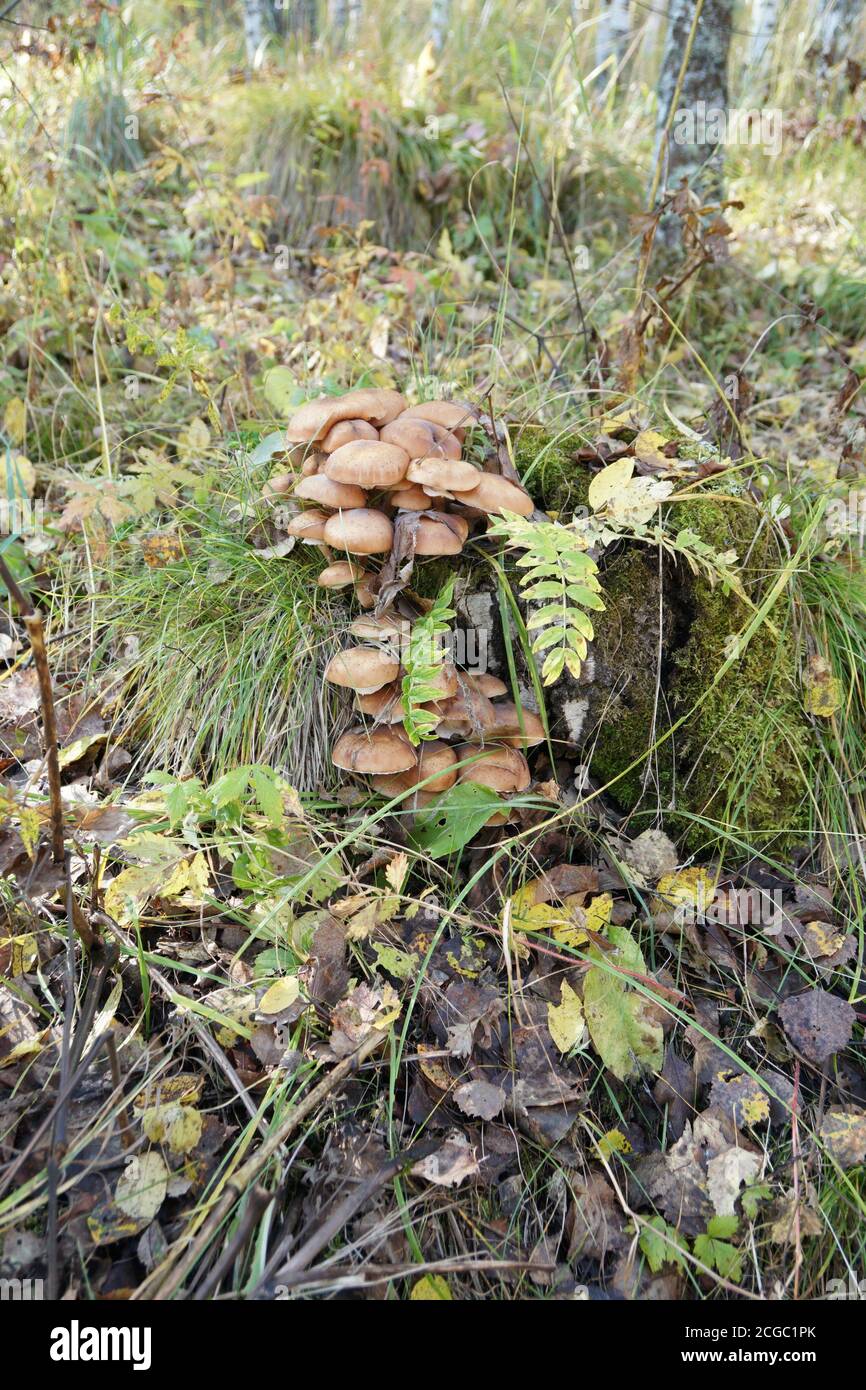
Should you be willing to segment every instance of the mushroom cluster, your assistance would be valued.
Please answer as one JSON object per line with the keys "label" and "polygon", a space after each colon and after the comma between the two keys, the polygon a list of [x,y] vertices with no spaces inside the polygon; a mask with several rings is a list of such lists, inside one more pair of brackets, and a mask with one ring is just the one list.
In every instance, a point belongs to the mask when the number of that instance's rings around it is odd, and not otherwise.
{"label": "mushroom cluster", "polygon": [[478,419],[473,407],[450,401],[433,401],[410,407],[398,391],[380,388],[362,388],[338,397],[326,397],[306,403],[290,419],[286,439],[295,448],[300,477],[288,473],[268,484],[272,494],[290,490],[305,507],[288,524],[288,534],[306,542],[325,546],[346,558],[326,567],[319,582],[329,588],[353,585],[362,607],[374,606],[364,557],[385,556],[392,550],[395,524],[402,512],[418,513],[414,534],[414,554],[418,557],[459,555],[475,521],[506,510],[529,516],[534,508],[531,498],[519,485],[497,474],[485,472],[460,456],[466,432]]}
{"label": "mushroom cluster", "polygon": [[[306,506],[289,522],[288,533],[332,553],[317,582],[330,589],[352,586],[361,608],[378,610],[351,623],[350,632],[360,643],[335,655],[324,672],[327,680],[353,692],[356,708],[366,721],[339,737],[331,754],[337,768],[368,777],[376,790],[387,796],[408,794],[403,804],[417,810],[459,781],[480,783],[507,797],[528,788],[531,776],[522,748],[540,742],[545,734],[539,716],[508,701],[506,684],[491,675],[469,675],[443,660],[437,680],[442,694],[424,707],[435,722],[435,736],[414,747],[403,725],[401,654],[408,624],[394,610],[381,612],[376,571],[365,564],[366,557],[384,557],[391,551],[400,514],[411,513],[415,557],[459,555],[474,523],[507,511],[530,516],[534,504],[522,486],[496,473],[486,472],[462,456],[465,435],[479,418],[473,407],[450,401],[431,401],[408,408],[400,392],[388,389],[365,388],[305,403],[290,420],[287,434],[300,474],[271,480],[271,492],[289,491]],[[502,823],[507,815],[498,812],[489,823]]]}

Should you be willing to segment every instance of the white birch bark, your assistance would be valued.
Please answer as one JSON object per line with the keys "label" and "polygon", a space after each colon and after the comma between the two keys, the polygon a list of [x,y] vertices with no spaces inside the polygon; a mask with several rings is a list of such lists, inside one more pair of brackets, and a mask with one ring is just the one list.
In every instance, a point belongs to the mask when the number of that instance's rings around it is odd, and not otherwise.
{"label": "white birch bark", "polygon": [[596,65],[599,66],[613,56],[616,64],[620,63],[627,49],[630,29],[629,0],[602,0],[602,11],[596,34]]}
{"label": "white birch bark", "polygon": [[[676,188],[685,176],[702,196],[718,197],[722,191],[723,148],[728,117],[728,61],[732,28],[733,0],[704,0],[684,81],[677,103],[663,157],[666,172],[661,186],[670,190]],[[695,11],[695,0],[670,0],[667,34],[658,85],[657,152],[666,126]]]}
{"label": "white birch bark", "polygon": [[264,6],[264,0],[244,0],[243,7],[245,40],[248,65],[252,68],[255,64],[256,57],[265,39]]}

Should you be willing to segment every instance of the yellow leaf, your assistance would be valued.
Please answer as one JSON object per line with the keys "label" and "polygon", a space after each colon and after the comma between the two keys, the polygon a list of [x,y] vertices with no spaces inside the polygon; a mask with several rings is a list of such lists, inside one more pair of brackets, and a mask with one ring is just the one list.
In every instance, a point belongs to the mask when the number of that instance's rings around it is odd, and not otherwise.
{"label": "yellow leaf", "polygon": [[563,979],[561,990],[561,1001],[559,1005],[548,1004],[548,1025],[551,1037],[554,1043],[561,1052],[568,1052],[585,1037],[585,1022],[582,1005],[580,998],[567,981]]}
{"label": "yellow leaf", "polygon": [[830,718],[839,710],[843,702],[843,692],[840,680],[832,674],[832,668],[827,660],[816,655],[811,657],[804,679],[804,705],[806,712],[822,718]]}
{"label": "yellow leaf", "polygon": [[190,861],[182,860],[172,869],[167,878],[159,887],[159,896],[169,900],[178,898],[189,888],[190,868]]}
{"label": "yellow leaf", "polygon": [[408,869],[408,856],[402,851],[394,855],[385,868],[385,879],[396,894],[401,891]]}
{"label": "yellow leaf", "polygon": [[424,1276],[417,1281],[413,1287],[410,1296],[410,1301],[452,1301],[452,1295],[447,1280],[442,1276],[433,1274]]}
{"label": "yellow leaf", "polygon": [[119,1178],[114,1195],[115,1204],[124,1214],[136,1220],[152,1220],[161,1206],[167,1192],[168,1170],[160,1154],[149,1152],[134,1157]]}
{"label": "yellow leaf", "polygon": [[671,461],[662,453],[662,449],[668,442],[663,435],[656,431],[648,429],[640,431],[634,441],[634,454],[637,459],[649,466],[659,470],[669,469]]}
{"label": "yellow leaf", "polygon": [[187,899],[198,905],[204,902],[210,883],[210,878],[207,860],[202,852],[197,852],[193,857],[188,866],[189,876],[188,890],[186,895]]}
{"label": "yellow leaf", "polygon": [[277,981],[268,988],[260,1001],[258,1006],[259,1012],[268,1015],[279,1014],[296,1002],[300,995],[300,986],[297,976],[289,975]]}
{"label": "yellow leaf", "polygon": [[593,510],[598,511],[627,486],[634,472],[635,463],[632,457],[624,457],[607,466],[591,480],[588,491],[588,501]]}
{"label": "yellow leaf", "polygon": [[139,909],[150,895],[162,874],[162,870],[150,864],[129,866],[111,881],[106,890],[104,900],[106,913],[120,924],[126,924],[138,915]]}
{"label": "yellow leaf", "polygon": [[702,915],[713,903],[717,881],[707,870],[696,866],[665,875],[657,883],[657,896],[651,905],[654,913],[673,912]]}
{"label": "yellow leaf", "polygon": [[172,1152],[179,1155],[190,1153],[201,1140],[203,1121],[201,1113],[196,1108],[176,1103],[170,1103],[147,1108],[141,1116],[142,1128],[146,1137],[153,1143],[167,1143]]}
{"label": "yellow leaf", "polygon": [[3,427],[5,432],[15,444],[22,444],[26,433],[26,416],[27,412],[26,405],[23,399],[14,397],[6,403],[3,418]]}
{"label": "yellow leaf", "polygon": [[592,898],[586,909],[586,928],[599,934],[610,922],[613,905],[613,899],[611,893],[605,893]]}
{"label": "yellow leaf", "polygon": [[38,949],[35,936],[29,933],[0,939],[0,950],[9,950],[9,965],[7,974],[13,978],[29,972],[38,959]]}
{"label": "yellow leaf", "polygon": [[621,1131],[617,1129],[612,1129],[604,1134],[597,1142],[596,1146],[601,1157],[606,1160],[614,1153],[620,1153],[626,1155],[632,1152],[632,1146]]}

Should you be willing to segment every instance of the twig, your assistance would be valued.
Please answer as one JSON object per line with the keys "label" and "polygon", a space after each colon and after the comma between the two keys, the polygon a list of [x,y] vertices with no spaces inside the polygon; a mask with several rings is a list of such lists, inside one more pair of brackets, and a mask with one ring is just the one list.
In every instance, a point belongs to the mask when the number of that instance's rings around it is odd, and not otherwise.
{"label": "twig", "polygon": [[75,1010],[75,948],[74,907],[70,860],[69,856],[65,857],[67,929],[66,950],[66,987],[60,1061],[60,1090],[63,1098],[58,1107],[53,1127],[47,1164],[48,1198],[47,1230],[48,1240],[48,1300],[56,1301],[59,1296],[59,1213],[58,1208],[60,1173],[60,1161],[65,1151],[67,1106],[70,1094],[69,1079],[73,1066],[71,1051],[73,1018]]}
{"label": "twig", "polygon": [[423,1140],[384,1163],[380,1169],[346,1196],[282,1267],[276,1269],[291,1236],[282,1241],[269,1260],[263,1275],[263,1280],[271,1274],[282,1283],[303,1283],[307,1271],[314,1258],[324,1249],[376,1192],[414,1162],[434,1151],[438,1146],[438,1140]]}

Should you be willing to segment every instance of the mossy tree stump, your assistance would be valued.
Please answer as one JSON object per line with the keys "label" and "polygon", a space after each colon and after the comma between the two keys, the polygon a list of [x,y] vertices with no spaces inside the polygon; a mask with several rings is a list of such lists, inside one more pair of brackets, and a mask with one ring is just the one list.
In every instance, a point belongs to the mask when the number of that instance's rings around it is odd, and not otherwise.
{"label": "mossy tree stump", "polygon": [[[599,564],[606,611],[592,615],[596,634],[579,680],[566,673],[544,693],[554,751],[581,757],[623,810],[658,815],[695,845],[712,837],[712,825],[734,828],[743,842],[781,849],[808,830],[808,792],[801,772],[811,735],[800,696],[798,647],[791,610],[781,600],[719,681],[716,676],[754,612],[736,595],[693,574],[685,562],[661,558],[655,545],[624,541],[607,550]],[[669,525],[676,530],[687,526],[720,551],[735,549],[741,563],[744,587],[754,603],[760,603],[782,559],[773,533],[746,494],[736,499],[709,485],[695,500],[667,507]],[[486,631],[488,670],[508,681],[513,660],[522,701],[537,708],[530,668],[513,616],[504,630],[500,586],[495,570],[476,555],[458,561],[457,627]],[[538,506],[567,518],[584,505],[591,472],[576,457],[582,438],[551,438],[539,429],[527,428],[515,440],[516,463]],[[425,592],[435,592],[444,576],[432,569],[417,576]],[[507,560],[506,576],[515,597],[519,571]]]}

